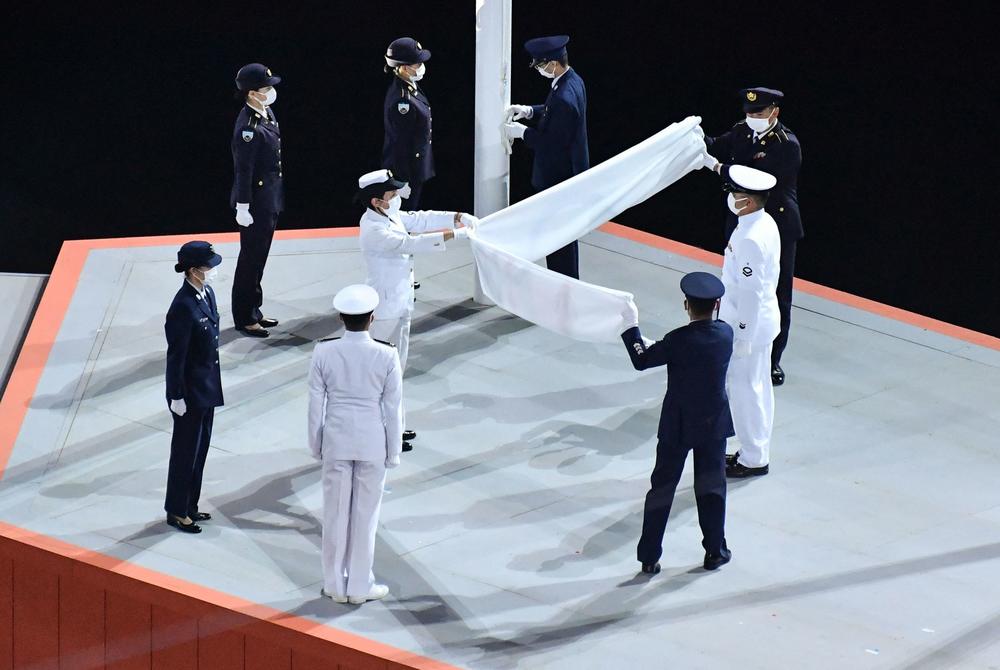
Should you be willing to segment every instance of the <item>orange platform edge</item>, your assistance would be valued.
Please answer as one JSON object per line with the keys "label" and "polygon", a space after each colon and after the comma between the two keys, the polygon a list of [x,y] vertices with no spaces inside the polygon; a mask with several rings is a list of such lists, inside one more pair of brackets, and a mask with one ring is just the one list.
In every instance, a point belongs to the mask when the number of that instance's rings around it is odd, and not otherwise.
{"label": "orange platform edge", "polygon": [[[454,670],[453,666],[189,582],[0,522],[0,670],[66,668],[206,669],[211,668],[290,670],[337,668],[341,670]],[[199,238],[219,243],[239,241],[237,232],[208,234],[69,241],[64,243],[0,404],[0,478],[8,460],[90,250],[98,249],[172,245]],[[797,279],[797,290],[999,351],[998,338]],[[604,232],[719,267],[722,256],[611,222],[599,228]],[[279,231],[275,238],[281,240],[358,236],[359,228],[345,228]]]}

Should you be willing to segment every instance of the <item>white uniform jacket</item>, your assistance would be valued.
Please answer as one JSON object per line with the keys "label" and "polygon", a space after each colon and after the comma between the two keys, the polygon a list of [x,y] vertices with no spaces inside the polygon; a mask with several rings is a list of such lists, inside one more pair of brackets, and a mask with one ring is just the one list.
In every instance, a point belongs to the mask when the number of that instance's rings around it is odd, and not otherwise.
{"label": "white uniform jacket", "polygon": [[367,331],[356,332],[346,331],[343,337],[319,342],[314,349],[308,383],[309,389],[308,433],[310,450],[316,459],[354,460],[383,462],[397,458],[401,451],[403,426],[401,408],[402,376],[398,355],[395,347],[372,340]]}
{"label": "white uniform jacket", "polygon": [[725,292],[720,304],[720,318],[733,328],[735,340],[749,341],[755,348],[770,344],[780,331],[780,316],[776,295],[776,290],[780,268],[780,238],[776,223],[763,209],[740,217],[725,250],[722,276]]}
{"label": "white uniform jacket", "polygon": [[379,293],[379,304],[375,312],[375,319],[387,319],[398,318],[413,310],[414,299],[412,254],[446,250],[442,232],[425,233],[427,230],[454,229],[454,213],[435,211],[400,212],[390,217],[368,208],[362,216],[360,222],[360,245],[367,268],[367,283]]}

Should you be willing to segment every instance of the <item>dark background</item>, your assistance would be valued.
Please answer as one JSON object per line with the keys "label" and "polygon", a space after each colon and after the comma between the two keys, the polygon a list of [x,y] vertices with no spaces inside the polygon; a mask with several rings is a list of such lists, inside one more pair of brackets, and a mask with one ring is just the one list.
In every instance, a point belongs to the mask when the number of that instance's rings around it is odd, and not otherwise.
{"label": "dark background", "polygon": [[[799,194],[807,238],[800,244],[796,276],[995,335],[999,335],[997,235],[988,207],[997,208],[997,53],[988,4],[863,7],[816,3],[514,2],[513,103],[542,103],[549,83],[529,70],[521,44],[531,36],[568,32],[570,61],[588,85],[590,153],[595,165],[689,114],[701,114],[707,134],[720,134],[743,116],[735,92],[746,85],[768,85],[787,92],[781,118],[801,139],[804,157]],[[287,203],[280,228],[355,226],[359,213],[350,202],[359,174],[378,168],[382,138],[381,106],[389,75],[382,73],[384,48],[395,36],[412,35],[433,52],[424,84],[434,107],[436,178],[426,187],[425,206],[472,211],[474,0],[408,4],[368,0],[310,5],[244,3],[79,9],[10,9],[3,29],[0,98],[4,130],[0,206],[3,235],[2,271],[49,272],[63,239],[237,230],[227,203],[232,176],[229,142],[240,103],[233,100],[235,70],[247,62],[262,61],[284,78],[274,110],[282,124]],[[701,170],[615,220],[711,250],[721,249],[723,204],[716,178]],[[529,195],[530,152],[518,145],[512,163],[512,200]]]}

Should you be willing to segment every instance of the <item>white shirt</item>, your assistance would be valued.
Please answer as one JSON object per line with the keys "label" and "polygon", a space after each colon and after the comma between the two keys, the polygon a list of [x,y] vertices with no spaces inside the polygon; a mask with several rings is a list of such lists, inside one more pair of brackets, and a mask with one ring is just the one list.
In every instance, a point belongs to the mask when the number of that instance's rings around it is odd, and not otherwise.
{"label": "white shirt", "polygon": [[736,340],[749,340],[753,346],[762,346],[773,341],[780,331],[780,316],[776,296],[776,291],[780,269],[780,238],[776,224],[771,216],[762,209],[738,218],[738,223],[725,249],[722,276],[725,292],[721,300],[720,319],[732,326]]}
{"label": "white shirt", "polygon": [[205,294],[204,290],[205,286],[200,288],[192,282],[191,282],[189,278],[185,278],[186,283],[187,283],[194,288],[200,300],[205,300]]}
{"label": "white shirt", "polygon": [[762,137],[773,131],[777,124],[777,119],[766,129],[760,133],[754,132],[752,140],[754,144]]}
{"label": "white shirt", "polygon": [[359,242],[367,270],[366,283],[374,288],[379,294],[379,304],[375,312],[376,319],[399,318],[413,309],[413,271],[412,254],[446,250],[443,232],[425,232],[431,230],[454,229],[454,213],[437,211],[399,212],[391,217],[367,208],[361,218]]}
{"label": "white shirt", "polygon": [[555,89],[558,83],[559,79],[560,79],[572,68],[568,67],[567,67],[565,71],[561,74],[558,76],[554,78],[551,87],[553,89]]}
{"label": "white shirt", "polygon": [[308,381],[309,395],[308,425],[309,447],[315,458],[382,462],[401,453],[402,442],[402,372],[396,347],[374,341],[367,331],[346,331],[342,338],[318,342],[313,353]]}

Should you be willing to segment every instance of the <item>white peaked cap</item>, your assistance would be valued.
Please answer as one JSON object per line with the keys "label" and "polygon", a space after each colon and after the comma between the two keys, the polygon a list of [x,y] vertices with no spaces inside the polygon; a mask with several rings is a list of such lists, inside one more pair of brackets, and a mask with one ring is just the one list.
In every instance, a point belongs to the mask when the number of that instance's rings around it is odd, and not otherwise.
{"label": "white peaked cap", "polygon": [[363,284],[354,284],[341,289],[334,298],[333,303],[334,309],[342,314],[355,315],[367,314],[374,311],[380,301],[377,291],[370,286]]}

